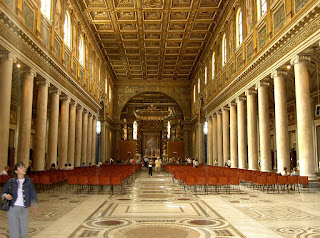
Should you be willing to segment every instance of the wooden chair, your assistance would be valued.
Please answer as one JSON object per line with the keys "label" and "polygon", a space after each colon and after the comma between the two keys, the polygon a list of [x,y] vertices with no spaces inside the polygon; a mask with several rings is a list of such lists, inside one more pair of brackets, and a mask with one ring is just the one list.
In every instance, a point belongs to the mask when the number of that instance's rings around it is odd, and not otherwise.
{"label": "wooden chair", "polygon": [[217,188],[218,182],[217,177],[213,176],[209,176],[208,179],[207,185],[208,187],[212,186],[210,187],[214,186],[217,193]]}
{"label": "wooden chair", "polygon": [[299,186],[300,184],[301,188],[307,187],[308,191],[309,191],[309,189],[308,176],[299,176],[298,180],[299,182]]}

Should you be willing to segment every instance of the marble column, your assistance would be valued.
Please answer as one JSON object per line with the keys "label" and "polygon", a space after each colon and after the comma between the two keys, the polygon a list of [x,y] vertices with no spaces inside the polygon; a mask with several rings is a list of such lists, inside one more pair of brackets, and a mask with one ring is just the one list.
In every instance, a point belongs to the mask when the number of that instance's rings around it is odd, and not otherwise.
{"label": "marble column", "polygon": [[271,74],[271,76],[274,80],[274,87],[275,109],[275,121],[277,153],[277,172],[280,173],[283,169],[285,167],[289,168],[290,166],[289,146],[288,131],[288,125],[287,104],[286,81],[285,77],[288,73],[284,71],[276,71]]}
{"label": "marble column", "polygon": [[77,105],[76,110],[76,115],[75,134],[75,152],[74,156],[75,158],[74,162],[74,166],[80,166],[81,164],[82,143],[82,129],[83,109],[81,105]]}
{"label": "marble column", "polygon": [[60,90],[56,89],[51,89],[50,87],[49,100],[49,120],[48,141],[48,158],[46,167],[48,170],[53,162],[56,166],[57,164],[57,158],[58,138],[58,134],[59,114],[59,100]]}
{"label": "marble column", "polygon": [[35,130],[34,153],[33,169],[37,171],[40,171],[45,169],[45,160],[46,138],[47,119],[48,99],[48,88],[51,84],[45,79],[40,79],[42,80],[37,80],[36,83],[38,86],[37,108],[36,115]]}
{"label": "marble column", "polygon": [[58,167],[61,168],[65,167],[66,162],[67,164],[68,150],[68,142],[69,122],[69,109],[70,97],[66,95],[62,95],[61,98],[60,118],[59,139],[59,151],[58,155],[59,159]]}
{"label": "marble column", "polygon": [[18,162],[23,162],[27,168],[29,166],[30,146],[31,131],[32,113],[33,90],[34,83],[34,79],[36,75],[36,71],[32,70],[27,70],[24,74],[23,79],[22,90],[21,105],[20,130],[19,134],[18,153]]}
{"label": "marble column", "polygon": [[0,117],[0,147],[0,168],[4,168],[7,164],[8,158],[9,136],[10,115],[11,95],[12,79],[13,63],[16,62],[16,58],[11,53],[3,54],[1,52],[0,57],[0,112],[1,110]]}
{"label": "marble column", "polygon": [[237,114],[238,134],[238,168],[242,169],[246,169],[247,167],[247,140],[246,119],[246,97],[240,96],[237,100]]}
{"label": "marble column", "polygon": [[270,128],[269,110],[268,89],[269,83],[264,81],[262,81],[257,85],[258,95],[259,122],[260,142],[260,151],[261,167],[261,171],[267,172],[272,171],[271,151]]}
{"label": "marble column", "polygon": [[217,116],[215,113],[212,117],[212,153],[213,165],[217,166],[218,164],[218,154],[217,137]]}
{"label": "marble column", "polygon": [[208,117],[207,124],[208,122],[208,126],[207,141],[207,164],[209,165],[213,165],[212,154],[212,121],[211,117]]}
{"label": "marble column", "polygon": [[313,111],[311,105],[309,74],[308,70],[307,63],[311,61],[311,58],[306,56],[300,56],[296,55],[290,62],[294,65],[295,83],[296,101],[297,119],[298,143],[299,151],[298,149],[299,157],[300,175],[307,176],[312,179],[316,179],[315,170],[314,150],[313,131]]}
{"label": "marble column", "polygon": [[222,111],[222,117],[223,135],[223,165],[225,165],[230,157],[230,143],[229,120],[230,122],[229,113],[229,108],[225,107],[224,107]]}
{"label": "marble column", "polygon": [[84,163],[88,164],[87,161],[87,142],[88,130],[88,112],[86,111],[83,112],[82,125],[82,141],[81,158],[81,165],[84,161]]}
{"label": "marble column", "polygon": [[91,162],[94,166],[96,163],[96,140],[97,136],[96,127],[97,121],[95,116],[93,116],[92,125],[92,141],[91,154],[92,160],[91,158]]}
{"label": "marble column", "polygon": [[248,169],[251,170],[257,170],[259,169],[258,164],[258,148],[257,127],[257,101],[256,103],[257,92],[254,90],[248,90],[246,94],[247,94],[247,119],[248,141]]}
{"label": "marble column", "polygon": [[237,125],[237,104],[233,103],[230,103],[230,151],[231,167],[234,168],[238,168],[238,147],[237,149],[238,144]]}
{"label": "marble column", "polygon": [[223,140],[222,123],[222,113],[220,110],[217,114],[217,142],[218,160],[218,166],[224,166],[223,161]]}
{"label": "marble column", "polygon": [[203,133],[204,124],[203,122],[199,122],[198,125],[198,136],[199,134],[198,141],[198,154],[199,158],[198,156],[199,163],[203,163],[205,162],[204,153],[204,131]]}
{"label": "marble column", "polygon": [[91,113],[88,116],[88,127],[87,131],[88,135],[87,136],[87,163],[91,163],[92,159],[91,149],[92,145],[92,121],[93,117]]}
{"label": "marble column", "polygon": [[75,164],[75,132],[76,114],[76,104],[73,100],[69,105],[69,129],[68,148],[68,154],[67,163],[72,165],[73,167]]}
{"label": "marble column", "polygon": [[103,163],[104,163],[106,159],[104,158],[106,158],[105,153],[105,145],[106,145],[105,141],[106,133],[105,122],[102,122],[101,125],[100,143],[100,159],[99,161]]}

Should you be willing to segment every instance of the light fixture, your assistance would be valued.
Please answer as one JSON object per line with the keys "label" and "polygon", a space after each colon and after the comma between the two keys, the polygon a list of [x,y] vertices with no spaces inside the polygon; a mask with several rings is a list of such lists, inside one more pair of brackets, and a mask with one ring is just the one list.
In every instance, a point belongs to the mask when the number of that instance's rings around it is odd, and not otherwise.
{"label": "light fixture", "polygon": [[22,66],[19,64],[17,64],[16,67],[19,68]]}
{"label": "light fixture", "polygon": [[291,69],[291,65],[287,65],[286,67],[288,71],[289,70]]}

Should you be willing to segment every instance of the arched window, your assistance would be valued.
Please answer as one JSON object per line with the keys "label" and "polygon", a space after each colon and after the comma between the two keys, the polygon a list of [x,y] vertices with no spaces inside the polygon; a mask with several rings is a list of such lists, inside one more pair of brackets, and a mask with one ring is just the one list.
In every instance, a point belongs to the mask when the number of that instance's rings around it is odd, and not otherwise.
{"label": "arched window", "polygon": [[212,57],[212,79],[214,79],[215,75],[215,52],[213,52]]}
{"label": "arched window", "polygon": [[200,93],[200,76],[198,79],[198,93]]}
{"label": "arched window", "polygon": [[224,66],[227,62],[227,45],[226,34],[224,34],[222,38],[222,66]]}
{"label": "arched window", "polygon": [[242,18],[242,12],[240,8],[239,7],[237,14],[236,20],[237,26],[236,25],[237,41],[237,47],[239,47],[243,40],[243,35]]}
{"label": "arched window", "polygon": [[51,20],[51,0],[41,0],[41,7],[40,9],[43,14],[50,20]]}
{"label": "arched window", "polygon": [[194,90],[194,94],[193,97],[195,103],[196,97],[196,85],[194,85],[194,89],[193,92]]}
{"label": "arched window", "polygon": [[64,25],[64,42],[66,43],[68,47],[71,47],[71,21],[70,16],[68,12],[69,11],[66,11]]}
{"label": "arched window", "polygon": [[208,133],[208,122],[206,121],[204,125],[204,129],[203,127],[204,131],[204,134],[207,135]]}
{"label": "arched window", "polygon": [[84,40],[82,35],[80,35],[79,44],[79,61],[81,65],[84,65]]}
{"label": "arched window", "polygon": [[207,72],[208,74],[207,70],[207,66],[205,66],[205,73],[204,71],[205,75],[204,78],[205,76],[205,86],[207,83]]}
{"label": "arched window", "polygon": [[171,125],[169,121],[168,120],[167,129],[168,133],[167,134],[167,138],[170,139],[171,133]]}
{"label": "arched window", "polygon": [[137,121],[134,121],[133,126],[133,140],[137,140],[137,132],[138,126]]}
{"label": "arched window", "polygon": [[261,16],[263,16],[267,11],[267,0],[257,0],[257,19],[259,20]]}

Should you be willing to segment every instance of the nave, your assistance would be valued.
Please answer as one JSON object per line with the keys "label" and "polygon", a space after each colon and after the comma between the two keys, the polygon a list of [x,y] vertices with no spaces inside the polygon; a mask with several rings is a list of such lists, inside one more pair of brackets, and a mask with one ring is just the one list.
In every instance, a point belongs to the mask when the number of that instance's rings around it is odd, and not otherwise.
{"label": "nave", "polygon": [[[210,192],[208,196],[201,190],[196,194],[188,189],[186,193],[176,180],[173,184],[171,175],[164,171],[158,173],[154,172],[153,177],[149,177],[146,170],[142,167],[142,171],[137,173],[133,182],[125,186],[122,191],[118,187],[113,195],[106,190],[103,194],[96,193],[88,195],[87,190],[79,193],[71,192],[66,193],[66,184],[61,190],[38,192],[39,212],[36,216],[30,214],[29,235],[34,238],[91,237],[128,238],[170,238],[198,238],[223,237],[320,237],[320,207],[319,203],[320,193],[312,188],[309,192],[305,190],[301,193],[295,192],[266,193],[248,188],[241,187],[241,193],[231,190],[231,194],[222,191],[218,194]],[[0,237],[9,237],[6,217],[4,212],[0,212]]]}

